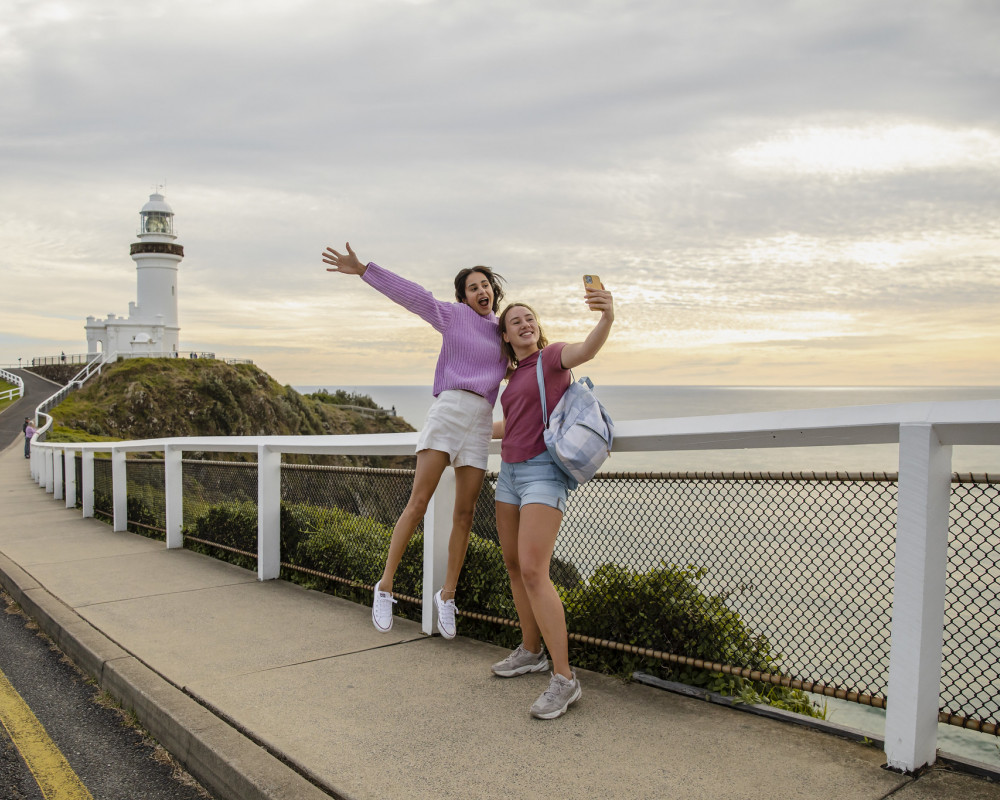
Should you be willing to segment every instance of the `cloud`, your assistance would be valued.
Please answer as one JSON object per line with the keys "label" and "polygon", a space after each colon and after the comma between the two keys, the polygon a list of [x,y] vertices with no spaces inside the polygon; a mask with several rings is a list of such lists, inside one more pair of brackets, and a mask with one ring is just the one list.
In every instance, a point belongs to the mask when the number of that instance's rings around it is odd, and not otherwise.
{"label": "cloud", "polygon": [[[231,355],[247,352],[288,382],[334,368],[356,383],[429,381],[438,344],[434,332],[360,283],[325,273],[318,253],[348,238],[360,253],[450,298],[452,276],[460,268],[486,262],[508,277],[512,296],[531,302],[560,337],[583,337],[592,319],[582,304],[580,275],[596,271],[616,293],[620,314],[602,368],[640,381],[644,370],[666,381],[789,382],[804,375],[799,361],[782,363],[794,347],[816,348],[826,374],[843,376],[860,369],[856,346],[893,333],[917,345],[899,348],[899,379],[937,369],[943,383],[963,357],[940,350],[930,366],[920,352],[928,330],[957,351],[959,330],[977,342],[995,339],[999,323],[985,312],[1000,294],[996,260],[1000,129],[995,110],[995,38],[1000,8],[978,2],[661,2],[657,0],[546,0],[528,5],[450,0],[179,2],[147,7],[101,0],[0,2],[0,172],[1,363],[29,345],[78,352],[87,314],[125,313],[136,288],[128,252],[147,193],[163,182],[186,254],[179,276],[181,340]],[[995,381],[998,357],[981,348],[980,381]],[[875,366],[868,379],[882,382],[885,369]]]}
{"label": "cloud", "polygon": [[1000,170],[1000,135],[983,129],[947,130],[927,125],[898,124],[854,128],[813,126],[784,132],[768,140],[740,148],[732,155],[738,165],[757,170],[822,175],[837,177],[865,174],[897,173],[930,170],[972,169],[990,172]]}

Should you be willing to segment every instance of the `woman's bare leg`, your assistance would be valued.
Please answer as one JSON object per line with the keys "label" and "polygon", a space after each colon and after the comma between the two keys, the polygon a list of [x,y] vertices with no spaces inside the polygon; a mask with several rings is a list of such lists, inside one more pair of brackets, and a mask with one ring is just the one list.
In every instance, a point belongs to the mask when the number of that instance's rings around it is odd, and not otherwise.
{"label": "woman's bare leg", "polygon": [[564,609],[560,598],[549,576],[550,563],[563,514],[559,510],[543,504],[531,503],[521,508],[518,535],[518,555],[521,575],[534,617],[553,664],[553,671],[569,679],[573,678],[568,659],[568,640]]}
{"label": "woman's bare leg", "polygon": [[513,599],[522,631],[522,643],[527,650],[536,653],[541,651],[541,632],[535,618],[529,596],[525,588],[521,573],[518,542],[521,510],[515,505],[497,501],[496,506],[497,529],[505,564],[509,574]]}
{"label": "woman's bare leg", "polygon": [[463,466],[455,469],[456,481],[456,491],[452,530],[450,535],[446,575],[441,591],[442,600],[454,599],[457,585],[467,552],[476,504],[483,485],[485,471],[471,466]]}
{"label": "woman's bare leg", "polygon": [[392,592],[394,575],[417,526],[423,517],[430,499],[436,489],[444,470],[451,460],[447,453],[430,449],[417,452],[417,462],[412,491],[406,506],[393,529],[386,563],[383,574],[379,582],[379,591]]}

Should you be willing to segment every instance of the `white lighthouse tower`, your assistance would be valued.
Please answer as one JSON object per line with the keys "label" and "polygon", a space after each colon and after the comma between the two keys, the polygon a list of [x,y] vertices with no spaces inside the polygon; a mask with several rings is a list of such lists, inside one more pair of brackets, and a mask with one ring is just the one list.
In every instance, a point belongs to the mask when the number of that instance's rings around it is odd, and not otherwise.
{"label": "white lighthouse tower", "polygon": [[183,247],[175,243],[174,213],[161,194],[155,191],[140,212],[139,241],[131,245],[130,254],[137,266],[137,300],[129,304],[128,318],[108,314],[105,319],[87,318],[86,329],[89,354],[95,355],[101,352],[109,355],[173,355],[177,353],[179,336],[177,287],[178,267],[184,256]]}

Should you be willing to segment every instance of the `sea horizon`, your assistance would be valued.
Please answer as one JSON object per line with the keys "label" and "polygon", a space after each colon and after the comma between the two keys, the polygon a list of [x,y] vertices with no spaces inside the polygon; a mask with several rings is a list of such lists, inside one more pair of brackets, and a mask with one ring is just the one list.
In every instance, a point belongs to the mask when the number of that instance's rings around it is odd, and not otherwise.
{"label": "sea horizon", "polygon": [[[595,391],[615,421],[704,416],[765,411],[892,404],[929,401],[1000,400],[1000,385],[912,386],[796,386],[595,384]],[[660,453],[615,453],[606,464],[605,471],[829,471],[833,472],[894,471],[898,470],[898,446],[891,444],[745,450],[683,451]],[[324,389],[366,395],[382,408],[391,409],[419,431],[433,400],[430,384],[327,384],[292,386],[303,395]],[[964,446],[953,448],[953,471],[1000,474],[1000,446]],[[502,418],[499,398],[494,409],[494,418]],[[499,458],[491,457],[490,470],[499,469]]]}

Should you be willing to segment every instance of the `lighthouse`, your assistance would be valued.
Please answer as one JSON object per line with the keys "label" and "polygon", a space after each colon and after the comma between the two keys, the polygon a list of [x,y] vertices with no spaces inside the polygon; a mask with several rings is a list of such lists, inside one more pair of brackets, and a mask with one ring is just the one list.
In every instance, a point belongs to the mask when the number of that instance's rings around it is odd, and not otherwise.
{"label": "lighthouse", "polygon": [[130,302],[128,317],[123,317],[110,313],[102,320],[89,315],[86,324],[88,354],[127,355],[177,355],[179,339],[178,308],[178,268],[184,256],[183,247],[175,242],[177,237],[174,226],[174,212],[159,192],[154,192],[141,210],[137,242],[131,243],[130,254],[136,265],[137,277],[136,302]]}

